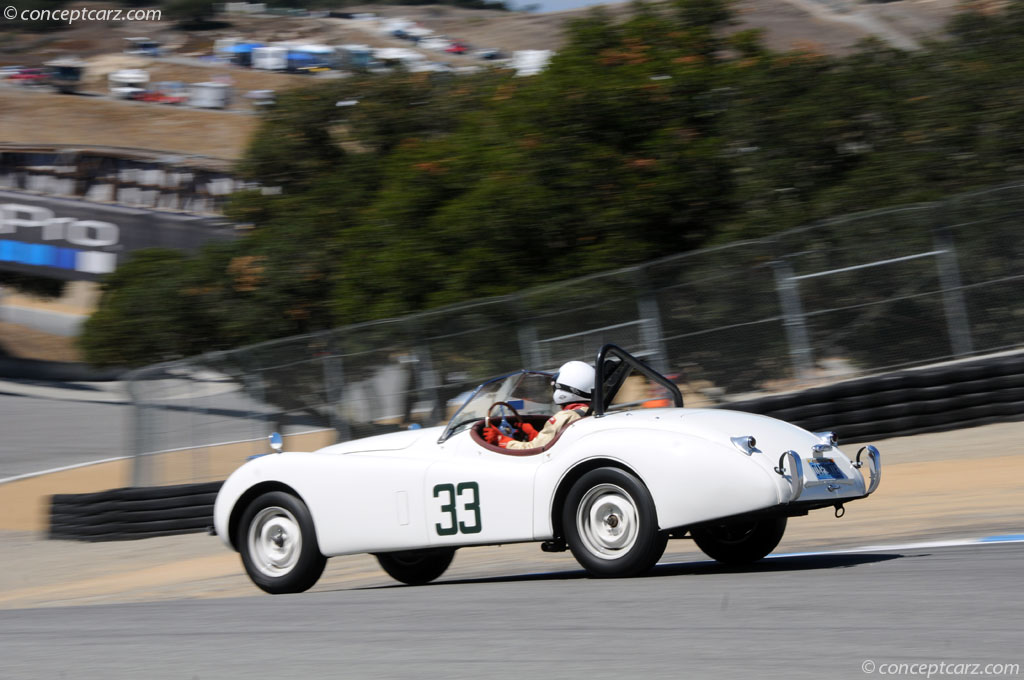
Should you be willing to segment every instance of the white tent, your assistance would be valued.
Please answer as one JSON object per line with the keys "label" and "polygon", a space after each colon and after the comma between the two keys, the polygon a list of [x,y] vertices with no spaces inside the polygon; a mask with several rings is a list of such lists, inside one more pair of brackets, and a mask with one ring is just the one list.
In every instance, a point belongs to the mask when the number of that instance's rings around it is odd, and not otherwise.
{"label": "white tent", "polygon": [[110,92],[117,97],[128,98],[137,93],[144,91],[149,81],[149,74],[146,70],[138,69],[122,69],[109,74],[108,81]]}
{"label": "white tent", "polygon": [[286,70],[288,65],[287,60],[289,50],[286,46],[275,45],[254,48],[252,51],[252,68],[256,69],[278,71]]}
{"label": "white tent", "polygon": [[512,61],[512,68],[515,69],[517,76],[524,76],[535,75],[543,70],[547,65],[553,55],[553,50],[522,50],[513,52]]}
{"label": "white tent", "polygon": [[230,102],[231,94],[231,86],[226,83],[220,82],[202,82],[193,84],[189,87],[189,104],[194,107],[201,108],[214,108],[219,109],[226,108]]}

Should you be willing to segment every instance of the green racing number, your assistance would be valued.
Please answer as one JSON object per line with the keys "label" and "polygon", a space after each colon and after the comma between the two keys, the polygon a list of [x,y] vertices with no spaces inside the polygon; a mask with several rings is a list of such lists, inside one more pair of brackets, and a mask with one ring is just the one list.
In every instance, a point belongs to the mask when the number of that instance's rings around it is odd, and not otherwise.
{"label": "green racing number", "polygon": [[[447,501],[443,503],[440,509],[442,513],[447,513],[450,517],[449,526],[445,526],[441,523],[436,523],[435,528],[438,535],[445,536],[454,535],[458,533],[469,534],[479,533],[482,529],[480,510],[480,504],[479,487],[477,482],[461,482],[457,486],[449,483],[436,485],[433,489],[433,498],[440,498],[442,494],[447,494]],[[465,492],[472,492],[470,500],[463,500],[461,511],[457,506],[457,501]],[[472,513],[472,524],[459,520],[460,511],[465,518],[465,513]]]}

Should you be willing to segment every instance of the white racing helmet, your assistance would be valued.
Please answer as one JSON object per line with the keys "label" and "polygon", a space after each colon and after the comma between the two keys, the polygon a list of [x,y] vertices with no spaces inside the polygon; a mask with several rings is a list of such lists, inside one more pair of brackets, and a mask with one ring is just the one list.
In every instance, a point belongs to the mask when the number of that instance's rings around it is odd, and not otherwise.
{"label": "white racing helmet", "polygon": [[561,405],[574,402],[591,401],[595,382],[595,369],[582,361],[571,361],[562,365],[553,379],[553,400],[555,404]]}

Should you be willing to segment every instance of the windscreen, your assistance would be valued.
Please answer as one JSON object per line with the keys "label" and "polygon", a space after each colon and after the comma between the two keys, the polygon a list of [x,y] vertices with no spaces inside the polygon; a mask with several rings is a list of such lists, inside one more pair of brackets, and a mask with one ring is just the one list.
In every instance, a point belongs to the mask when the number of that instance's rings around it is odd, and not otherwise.
{"label": "windscreen", "polygon": [[[468,428],[474,423],[486,417],[489,409],[497,402],[506,402],[522,415],[544,414],[548,416],[557,410],[552,401],[552,374],[536,372],[521,372],[498,378],[483,384],[475,391],[473,395],[453,417],[439,441],[443,441],[449,437]],[[500,417],[500,409],[495,409],[494,414]],[[508,415],[507,409],[503,415]]]}

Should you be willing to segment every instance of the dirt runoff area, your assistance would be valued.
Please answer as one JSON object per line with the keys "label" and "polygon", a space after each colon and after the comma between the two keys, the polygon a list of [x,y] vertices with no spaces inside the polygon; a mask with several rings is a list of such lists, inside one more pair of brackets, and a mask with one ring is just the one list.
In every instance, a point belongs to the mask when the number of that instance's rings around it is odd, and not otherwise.
{"label": "dirt runoff area", "polygon": [[[886,440],[878,444],[883,456],[883,480],[875,496],[849,504],[845,518],[836,519],[829,508],[793,519],[777,552],[843,548],[1024,532],[1024,458],[1019,453],[1024,423],[1009,423],[950,432]],[[260,594],[244,574],[238,555],[224,548],[217,538],[199,534],[100,544],[47,540],[28,533],[2,532],[4,550],[0,552],[0,608],[14,608],[256,595]],[[536,544],[461,549],[444,579],[479,578],[551,571],[575,571],[579,568],[569,553],[543,554]],[[315,591],[392,584],[369,555],[332,558]],[[662,563],[681,562],[705,559],[689,540],[671,541]]]}
{"label": "dirt runoff area", "polygon": [[258,123],[258,117],[241,113],[204,111],[128,101],[62,95],[46,92],[23,93],[4,87],[0,92],[0,140],[37,144],[81,144],[151,149],[182,154],[193,154],[234,160],[240,156]]}

